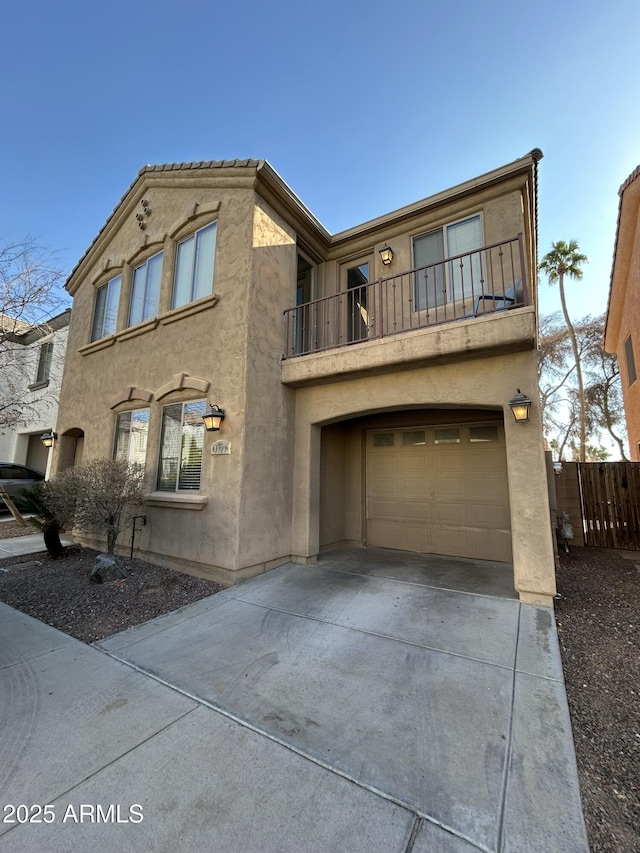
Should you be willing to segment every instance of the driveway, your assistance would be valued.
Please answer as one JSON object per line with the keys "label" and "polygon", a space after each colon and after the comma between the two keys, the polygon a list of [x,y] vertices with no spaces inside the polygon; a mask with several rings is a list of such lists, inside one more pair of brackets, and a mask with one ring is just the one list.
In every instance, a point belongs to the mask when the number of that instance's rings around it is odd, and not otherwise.
{"label": "driveway", "polygon": [[[553,612],[519,603],[513,591],[510,565],[374,549],[344,548],[324,556],[313,566],[288,565],[89,647],[17,613],[0,675],[9,686],[8,732],[0,759],[14,770],[2,788],[6,802],[56,803],[56,820],[47,825],[2,825],[1,850],[115,850],[326,851],[465,853],[484,851],[588,851]],[[141,805],[143,822],[62,822],[63,811],[72,803]]]}

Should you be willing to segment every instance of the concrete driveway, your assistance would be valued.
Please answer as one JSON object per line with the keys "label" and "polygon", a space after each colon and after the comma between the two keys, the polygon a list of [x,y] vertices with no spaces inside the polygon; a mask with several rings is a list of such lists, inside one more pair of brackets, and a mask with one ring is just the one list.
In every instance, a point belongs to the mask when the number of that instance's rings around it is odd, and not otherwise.
{"label": "concrete driveway", "polygon": [[[553,612],[519,603],[512,589],[511,566],[375,549],[344,548],[326,555],[313,566],[289,565],[89,647],[1,606],[3,728],[0,766],[11,769],[2,786],[3,803],[54,804],[55,819],[47,824],[2,824],[0,851],[77,850],[346,851],[436,853],[484,851],[588,851]],[[122,822],[63,819],[66,809],[80,805],[120,805]],[[131,805],[141,806],[142,821],[131,820]]]}

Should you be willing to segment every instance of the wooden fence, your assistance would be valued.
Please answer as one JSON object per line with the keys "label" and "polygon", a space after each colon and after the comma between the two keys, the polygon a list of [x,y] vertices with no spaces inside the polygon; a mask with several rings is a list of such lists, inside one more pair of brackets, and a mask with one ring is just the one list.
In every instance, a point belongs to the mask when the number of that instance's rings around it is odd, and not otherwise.
{"label": "wooden fence", "polygon": [[601,463],[577,463],[581,497],[585,542],[587,546],[633,550],[640,550],[640,463],[620,462],[605,462]]}

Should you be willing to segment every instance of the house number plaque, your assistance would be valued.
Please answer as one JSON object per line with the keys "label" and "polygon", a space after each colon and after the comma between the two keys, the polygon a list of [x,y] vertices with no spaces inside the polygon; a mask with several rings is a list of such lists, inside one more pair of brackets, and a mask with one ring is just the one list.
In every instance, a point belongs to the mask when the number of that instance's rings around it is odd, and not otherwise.
{"label": "house number plaque", "polygon": [[211,455],[230,455],[230,443],[225,440],[218,440],[212,444],[211,449]]}

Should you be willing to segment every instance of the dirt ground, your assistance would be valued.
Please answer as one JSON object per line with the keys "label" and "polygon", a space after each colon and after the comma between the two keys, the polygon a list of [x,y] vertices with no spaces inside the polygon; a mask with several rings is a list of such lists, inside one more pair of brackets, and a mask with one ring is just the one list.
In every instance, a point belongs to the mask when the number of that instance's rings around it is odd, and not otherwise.
{"label": "dirt ground", "polygon": [[640,552],[628,559],[613,550],[575,547],[562,556],[557,578],[556,616],[568,699],[572,722],[584,812],[593,853],[639,853],[640,846]]}
{"label": "dirt ground", "polygon": [[[636,562],[612,550],[576,548],[561,556],[557,579],[556,615],[587,828],[593,853],[640,853],[640,551]],[[96,585],[87,580],[97,552],[73,546],[63,560],[51,561],[45,553],[0,561],[0,600],[88,643],[183,606],[222,589],[218,584],[171,571],[137,560],[124,562],[131,574],[124,580]],[[1,522],[0,538],[34,532],[33,527],[16,529],[13,522]]]}

